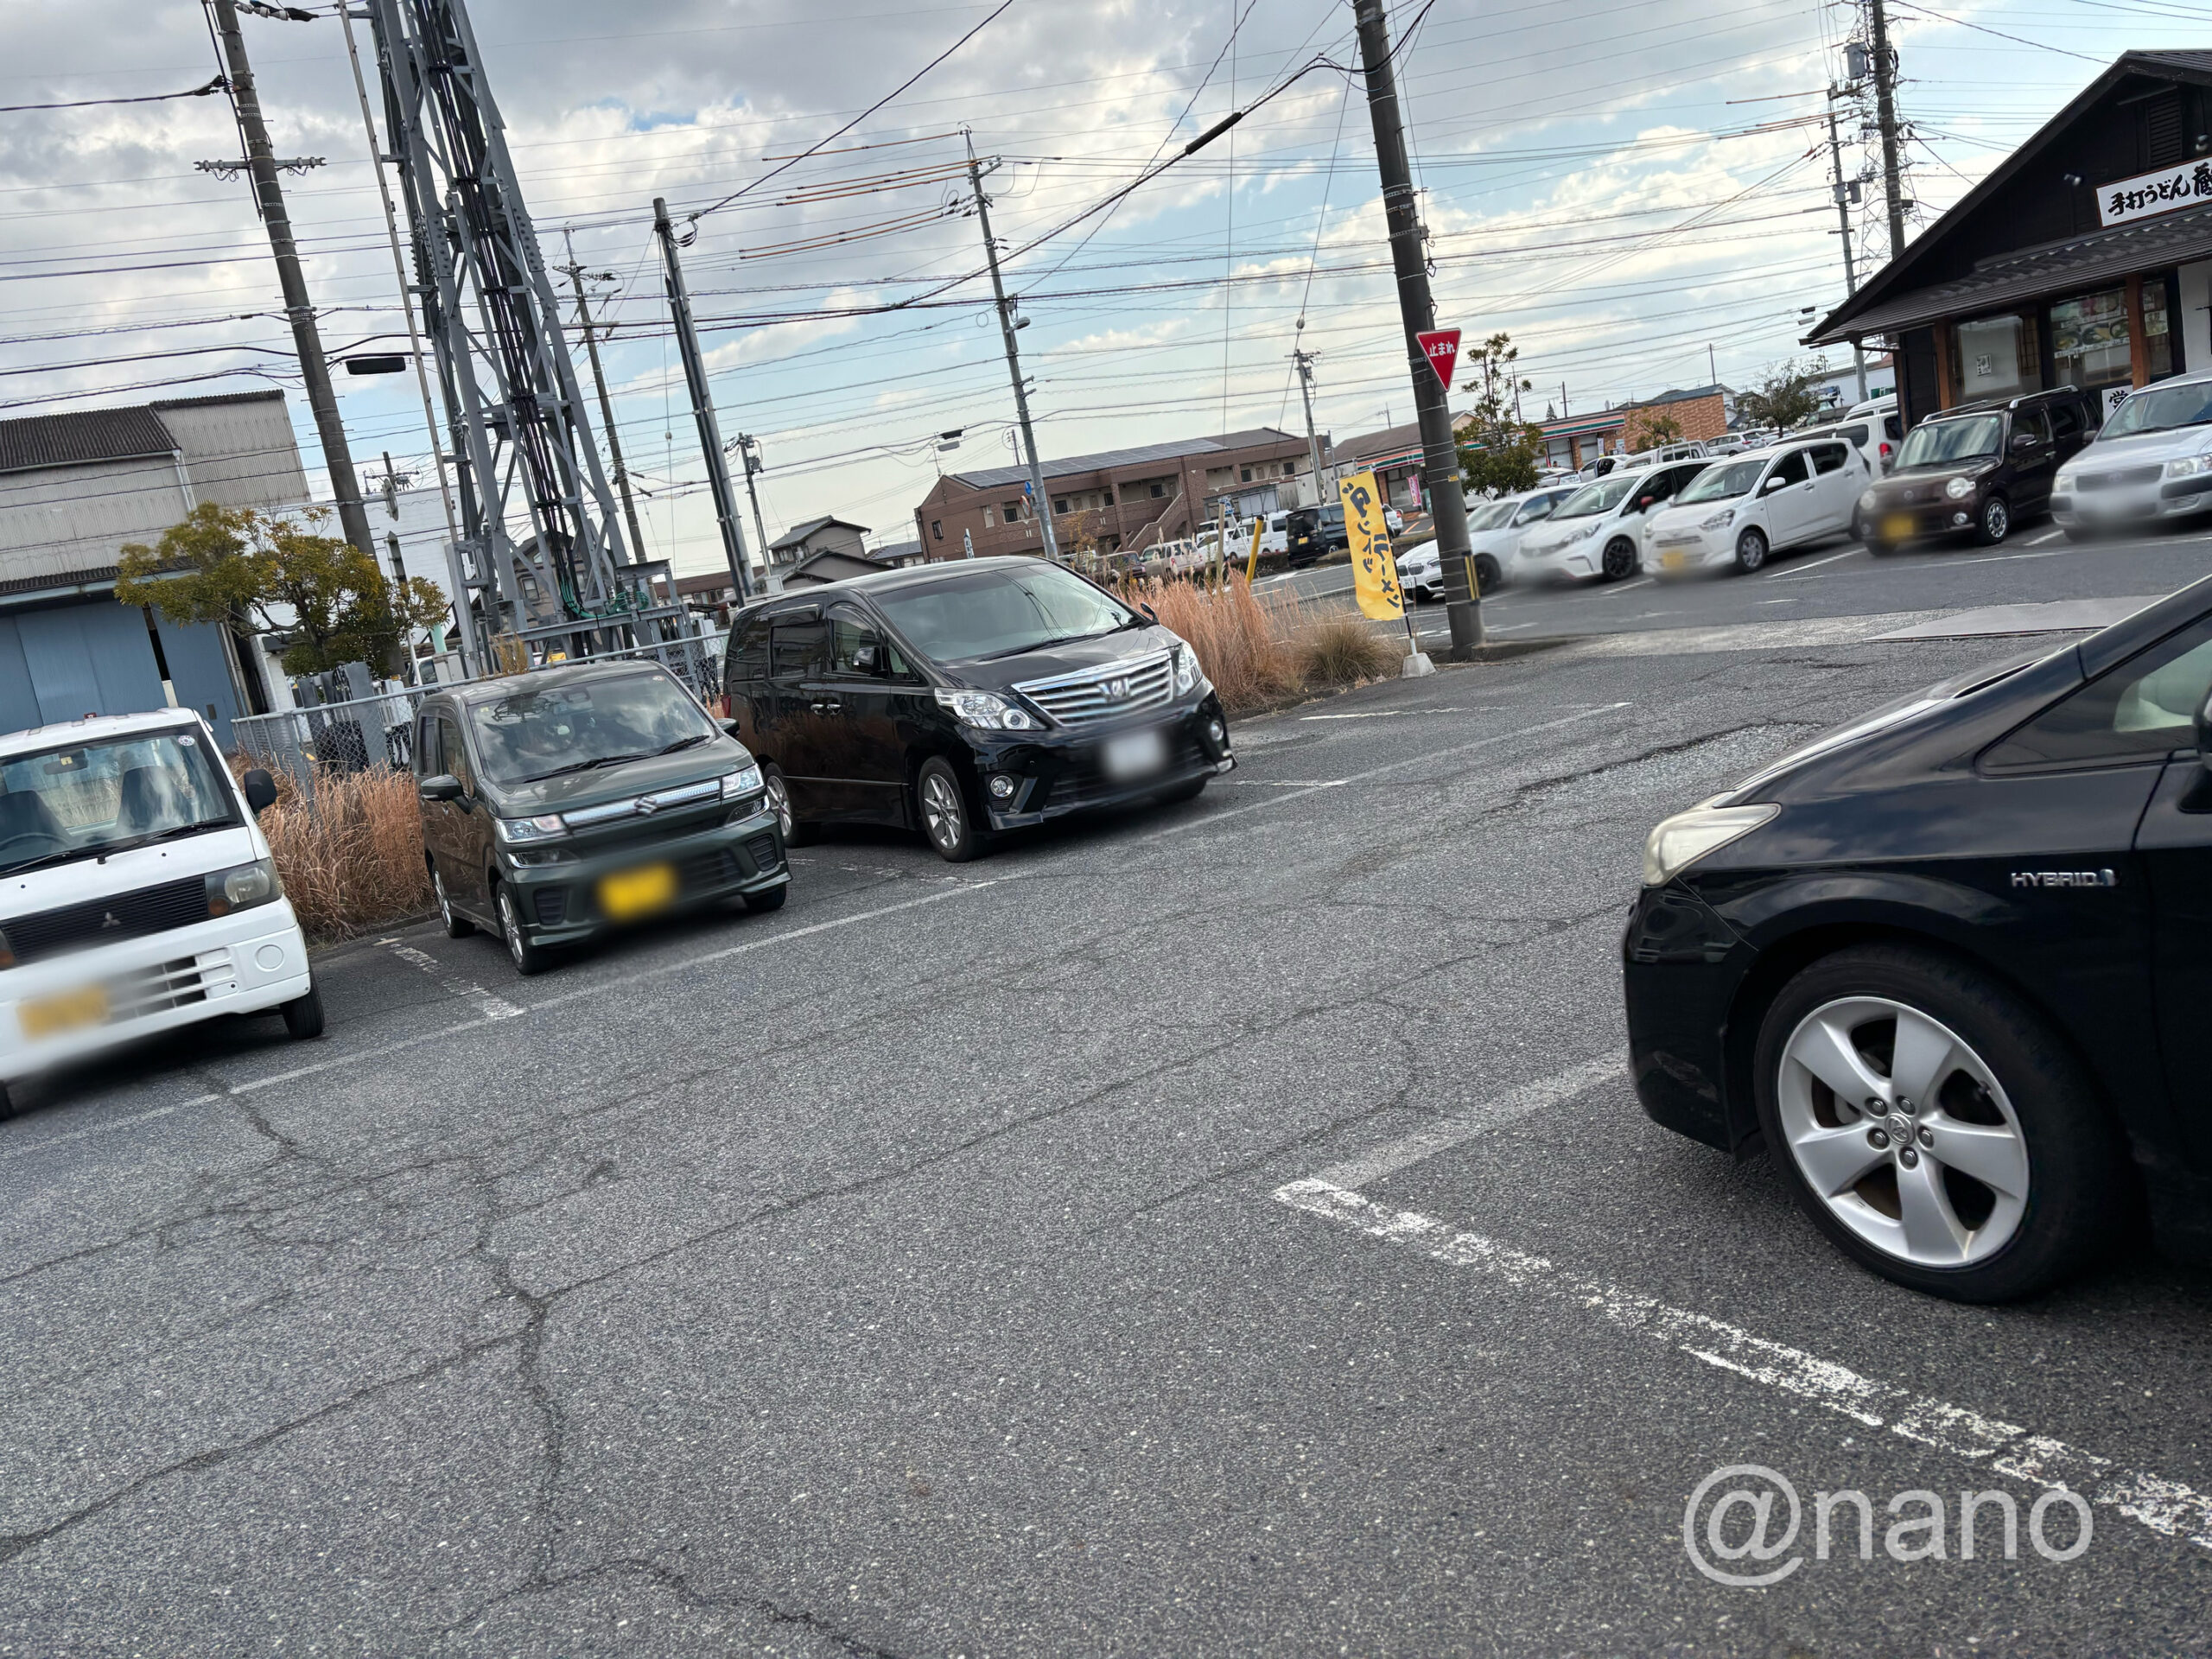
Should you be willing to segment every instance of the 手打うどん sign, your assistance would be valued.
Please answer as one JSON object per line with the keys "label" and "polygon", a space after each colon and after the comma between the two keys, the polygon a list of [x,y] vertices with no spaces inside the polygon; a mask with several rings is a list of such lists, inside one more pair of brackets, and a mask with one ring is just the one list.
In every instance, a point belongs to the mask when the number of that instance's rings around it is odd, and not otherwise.
{"label": "\u624b\u6253\u3046\u3069\u3093 sign", "polygon": [[2096,187],[2101,226],[2109,226],[2171,212],[2190,206],[2212,205],[2212,162],[2195,161]]}

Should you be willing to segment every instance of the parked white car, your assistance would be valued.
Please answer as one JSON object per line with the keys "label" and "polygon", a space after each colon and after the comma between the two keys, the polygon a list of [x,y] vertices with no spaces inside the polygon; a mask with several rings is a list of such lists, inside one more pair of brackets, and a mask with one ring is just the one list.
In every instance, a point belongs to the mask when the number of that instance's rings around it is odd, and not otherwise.
{"label": "parked white car", "polygon": [[1550,518],[1522,536],[1509,572],[1515,582],[1553,579],[1623,581],[1643,569],[1646,532],[1654,514],[1710,464],[1700,458],[1619,471],[1586,486],[1558,507]]}
{"label": "parked white car", "polygon": [[1745,574],[1762,568],[1770,555],[1849,531],[1858,498],[1872,475],[1865,458],[1848,442],[1833,439],[1786,442],[1771,448],[1713,462],[1681,493],[1674,505],[1656,514],[1648,528],[1654,565],[1664,575],[1730,565]]}
{"label": "parked white car", "polygon": [[1892,401],[1889,412],[1869,409],[1800,435],[1803,438],[1842,437],[1857,447],[1875,478],[1885,476],[1892,468],[1904,436],[1902,423]]}
{"label": "parked white car", "polygon": [[2050,501],[2052,518],[2069,539],[2080,540],[2101,531],[2212,512],[2212,371],[2178,375],[2130,394],[2088,445],[2057,468]]}
{"label": "parked white car", "polygon": [[243,788],[232,780],[206,723],[188,709],[95,718],[0,736],[0,1117],[10,1112],[7,1086],[57,1065],[118,1047],[142,1037],[223,1015],[279,1011],[294,1037],[319,1035],[324,1020],[300,926],[255,818],[276,797],[267,772],[249,772]]}

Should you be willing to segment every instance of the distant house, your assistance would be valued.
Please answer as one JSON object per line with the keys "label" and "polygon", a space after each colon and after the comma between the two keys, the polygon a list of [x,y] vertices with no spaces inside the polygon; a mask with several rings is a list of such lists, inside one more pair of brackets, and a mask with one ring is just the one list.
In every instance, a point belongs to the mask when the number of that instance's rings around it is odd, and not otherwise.
{"label": "distant house", "polygon": [[922,543],[918,538],[880,546],[871,551],[869,556],[879,563],[890,568],[904,568],[926,562],[926,553]]}
{"label": "distant house", "polygon": [[894,568],[874,557],[838,549],[826,549],[803,558],[785,572],[782,579],[785,589],[824,585],[854,576],[876,573]]}
{"label": "distant house", "polygon": [[868,556],[863,542],[870,529],[828,515],[796,525],[768,545],[770,588],[779,586],[798,564],[817,554],[832,550],[863,558]]}
{"label": "distant house", "polygon": [[677,578],[676,585],[679,601],[693,612],[718,613],[736,601],[734,585],[727,569],[723,571]]}
{"label": "distant house", "polygon": [[232,716],[270,708],[270,685],[283,678],[257,643],[242,649],[226,630],[213,626],[179,626],[116,602],[112,592],[124,544],[152,543],[200,503],[276,511],[307,505],[309,493],[283,394],[275,390],[0,420],[0,731],[105,715],[188,705],[207,716],[227,747]]}

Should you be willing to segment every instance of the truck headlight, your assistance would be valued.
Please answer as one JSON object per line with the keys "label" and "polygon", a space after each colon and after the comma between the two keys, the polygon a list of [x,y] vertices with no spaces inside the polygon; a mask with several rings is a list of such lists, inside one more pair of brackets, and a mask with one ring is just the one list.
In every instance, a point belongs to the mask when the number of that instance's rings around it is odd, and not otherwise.
{"label": "truck headlight", "polygon": [[1961,500],[1974,493],[1975,487],[1975,480],[1963,475],[1952,477],[1945,485],[1945,493],[1950,499]]}
{"label": "truck headlight", "polygon": [[1043,722],[1008,700],[995,694],[976,690],[936,688],[934,694],[938,704],[952,711],[962,724],[982,729],[1029,730],[1042,729]]}
{"label": "truck headlight", "polygon": [[569,831],[564,821],[558,814],[522,818],[493,817],[494,832],[501,841],[510,845],[543,842],[564,836]]}
{"label": "truck headlight", "polygon": [[1777,804],[1760,804],[1732,807],[1716,807],[1708,803],[1663,820],[1649,833],[1643,855],[1643,880],[1645,887],[1662,887],[1683,869],[1717,849],[1771,821],[1782,810]]}
{"label": "truck headlight", "polygon": [[205,879],[208,915],[217,917],[271,902],[283,896],[283,888],[273,860],[264,860],[209,874]]}

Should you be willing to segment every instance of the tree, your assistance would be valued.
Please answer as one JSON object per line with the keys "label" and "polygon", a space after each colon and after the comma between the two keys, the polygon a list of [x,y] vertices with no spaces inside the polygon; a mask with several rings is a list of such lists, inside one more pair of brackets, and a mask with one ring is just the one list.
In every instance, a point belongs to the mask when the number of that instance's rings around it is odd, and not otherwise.
{"label": "tree", "polygon": [[1785,360],[1764,371],[1758,387],[1738,393],[1738,412],[1748,424],[1785,432],[1809,420],[1821,411],[1821,403],[1813,383],[1827,373],[1826,359],[1815,357],[1800,364]]}
{"label": "tree", "polygon": [[1469,359],[1472,375],[1460,388],[1476,399],[1457,442],[1463,476],[1469,490],[1483,493],[1506,493],[1535,487],[1545,452],[1541,429],[1518,418],[1517,394],[1533,390],[1532,382],[1516,377],[1517,351],[1506,334],[1498,333],[1482,343]]}
{"label": "tree", "polygon": [[257,632],[281,632],[293,636],[280,661],[286,672],[297,675],[324,671],[356,659],[387,669],[393,666],[410,631],[443,626],[448,602],[435,585],[419,577],[398,585],[387,579],[373,558],[342,538],[320,533],[327,509],[307,508],[302,522],[204,503],[163,534],[158,545],[127,544],[122,549],[116,591],[118,601],[134,607],[149,606],[172,623],[222,625],[241,638]]}
{"label": "tree", "polygon": [[1680,424],[1670,416],[1662,414],[1657,416],[1643,415],[1638,418],[1637,435],[1631,446],[1631,453],[1641,453],[1681,441],[1683,434]]}

